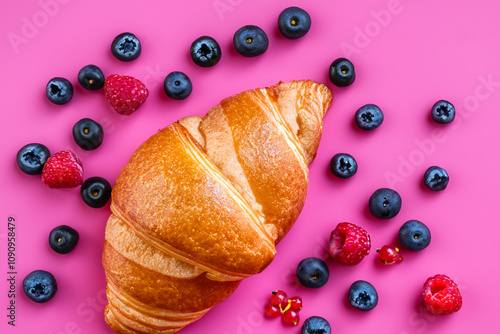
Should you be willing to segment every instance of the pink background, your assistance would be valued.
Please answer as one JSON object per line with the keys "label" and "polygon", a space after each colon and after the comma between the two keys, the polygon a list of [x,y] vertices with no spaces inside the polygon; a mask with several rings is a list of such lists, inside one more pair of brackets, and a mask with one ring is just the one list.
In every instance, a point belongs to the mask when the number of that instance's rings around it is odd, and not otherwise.
{"label": "pink background", "polygon": [[[271,85],[280,80],[311,79],[329,84],[335,100],[324,121],[324,133],[317,157],[310,167],[310,186],[306,205],[294,228],[279,246],[275,261],[262,273],[246,280],[230,298],[213,309],[201,320],[183,329],[182,334],[205,333],[239,334],[262,333],[300,333],[300,327],[284,327],[278,319],[263,319],[263,308],[271,291],[278,288],[303,298],[302,319],[316,314],[329,320],[335,333],[381,333],[386,334],[499,332],[498,245],[498,163],[500,85],[499,2],[383,0],[377,1],[266,1],[262,0],[152,1],[0,0],[0,84],[2,197],[0,235],[0,333],[39,333],[43,334],[112,333],[103,319],[105,281],[101,261],[104,229],[110,206],[95,210],[82,203],[78,189],[54,190],[45,187],[38,176],[24,175],[15,164],[17,149],[30,142],[43,142],[53,153],[68,148],[77,153],[83,162],[86,177],[103,176],[113,183],[135,148],[157,130],[187,115],[202,115],[223,98],[243,90]],[[131,117],[122,117],[111,110],[101,92],[84,91],[76,81],[78,70],[89,63],[99,65],[106,75],[114,73],[136,76],[148,86],[151,94],[146,103]],[[344,220],[364,227],[372,237],[372,253],[356,267],[342,267],[329,260],[324,250],[331,230]],[[378,264],[375,249],[396,240],[399,227],[408,219],[418,219],[430,226],[433,243],[421,253],[403,253],[404,262],[387,268]],[[426,278],[438,273],[447,274],[459,284],[464,298],[463,310],[450,316],[432,316],[421,308],[421,288]],[[258,24],[269,34],[270,46],[266,54],[254,59],[243,58],[232,49],[232,33],[245,24]],[[312,291],[297,285],[292,275],[299,260],[311,256],[324,257],[330,268],[331,278],[323,288]],[[294,4],[308,10],[313,20],[311,31],[301,40],[289,41],[279,35],[276,22],[281,10]],[[49,270],[57,279],[60,290],[47,304],[34,304],[22,292],[22,279],[34,269]],[[367,199],[378,187],[393,187],[403,196],[401,214],[389,221],[374,220],[367,212]],[[7,217],[16,218],[16,327],[7,326]],[[188,57],[190,42],[202,35],[209,35],[220,41],[223,59],[213,68],[198,68]],[[87,116],[103,125],[106,139],[100,148],[89,153],[78,148],[71,135],[72,125]],[[357,279],[369,280],[378,290],[381,301],[373,311],[365,313],[350,308],[345,301],[348,287]],[[127,30],[136,34],[143,44],[143,54],[135,61],[125,64],[113,58],[109,49],[114,36]],[[49,230],[64,223],[80,231],[80,243],[72,253],[60,256],[50,249],[47,241]],[[164,95],[162,83],[168,71],[181,70],[190,75],[195,89],[186,101],[171,101]],[[331,61],[346,55],[356,65],[357,79],[352,86],[340,90],[329,83],[327,73]],[[380,105],[386,117],[380,129],[365,133],[352,126],[355,109],[368,102]],[[74,100],[63,106],[52,105],[43,94],[47,81],[54,76],[67,77],[75,86]],[[341,180],[331,176],[327,166],[333,154],[347,151],[359,161],[359,171],[352,179]],[[422,187],[422,175],[430,165],[440,165],[448,170],[451,180],[446,190],[435,194]],[[447,127],[435,124],[428,118],[431,105],[439,99],[449,99],[457,108],[457,119]]]}

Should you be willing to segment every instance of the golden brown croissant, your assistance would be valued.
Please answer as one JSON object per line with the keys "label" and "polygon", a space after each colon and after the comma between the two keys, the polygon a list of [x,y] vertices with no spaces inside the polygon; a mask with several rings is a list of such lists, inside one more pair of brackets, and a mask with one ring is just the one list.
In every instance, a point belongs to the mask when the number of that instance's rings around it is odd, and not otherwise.
{"label": "golden brown croissant", "polygon": [[105,320],[116,333],[174,333],[204,315],[208,310],[228,297],[237,287],[241,279],[260,272],[270,264],[275,254],[275,244],[281,240],[299,216],[305,201],[308,182],[308,166],[315,157],[322,131],[322,120],[332,101],[331,91],[324,85],[309,81],[295,81],[290,83],[281,82],[272,87],[246,91],[228,98],[209,111],[205,117],[187,117],[159,131],[137,149],[121,172],[113,188],[111,207],[112,213],[107,222],[103,255],[103,264],[106,272],[108,305],[105,310]]}

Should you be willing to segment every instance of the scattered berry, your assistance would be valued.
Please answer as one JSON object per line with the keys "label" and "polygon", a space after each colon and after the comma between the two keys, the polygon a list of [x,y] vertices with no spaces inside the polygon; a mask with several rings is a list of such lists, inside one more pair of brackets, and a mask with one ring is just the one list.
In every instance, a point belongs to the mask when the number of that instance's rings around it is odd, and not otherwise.
{"label": "scattered berry", "polygon": [[213,66],[217,64],[221,58],[221,47],[214,38],[207,36],[201,36],[194,41],[191,45],[190,49],[190,53],[191,57],[195,64],[204,67],[209,67]]}
{"label": "scattered berry", "polygon": [[362,280],[358,280],[353,283],[350,287],[348,293],[348,300],[351,305],[355,308],[363,311],[367,311],[371,310],[377,306],[378,302],[378,294],[374,286],[370,283],[366,281]]}
{"label": "scattered berry", "polygon": [[457,284],[452,279],[445,275],[438,274],[432,277],[429,277],[424,284],[423,293],[424,300],[427,310],[433,314],[440,315],[450,314],[459,311],[462,305],[462,298]]}
{"label": "scattered berry", "polygon": [[186,99],[191,93],[193,88],[192,83],[188,76],[181,72],[176,71],[169,73],[166,77],[164,81],[164,90],[167,96],[173,99],[180,100]]}
{"label": "scattered berry", "polygon": [[308,318],[304,321],[304,322],[301,329],[301,334],[331,334],[331,327],[328,321],[325,319],[321,317],[317,316],[312,316]]}
{"label": "scattered berry", "polygon": [[74,90],[72,85],[70,81],[64,78],[58,77],[54,77],[47,83],[46,88],[46,95],[49,100],[53,103],[58,105],[62,105],[68,103],[72,99]]}
{"label": "scattered berry", "polygon": [[124,32],[115,37],[111,44],[111,51],[114,56],[119,60],[124,61],[131,61],[136,59],[140,56],[142,49],[141,44],[138,38],[133,34],[128,32]]}
{"label": "scattered berry", "polygon": [[384,120],[384,116],[382,111],[377,105],[373,104],[366,104],[358,109],[355,114],[355,123],[360,129],[368,131],[372,130],[380,126]]}
{"label": "scattered berry", "polygon": [[302,37],[307,34],[310,29],[311,25],[311,18],[309,14],[304,10],[298,7],[288,7],[281,12],[278,19],[278,27],[281,34],[285,37],[289,39],[297,39]]}
{"label": "scattered berry", "polygon": [[453,104],[447,101],[443,100],[439,100],[432,106],[431,113],[432,120],[439,124],[446,124],[450,123],[454,120],[455,116],[455,108]]}
{"label": "scattered berry", "polygon": [[358,168],[356,160],[350,155],[346,153],[338,153],[333,156],[330,162],[330,171],[336,176],[340,178],[349,178],[356,174]]}
{"label": "scattered berry", "polygon": [[297,325],[299,321],[299,316],[298,312],[302,309],[302,299],[299,297],[287,298],[286,293],[281,290],[277,290],[272,292],[269,303],[266,305],[265,314],[266,317],[276,317],[280,315],[282,316],[282,321],[286,324]]}
{"label": "scattered berry", "polygon": [[312,257],[301,260],[296,269],[296,275],[299,283],[306,287],[311,288],[319,288],[325,285],[329,278],[329,270],[325,262],[318,258]]}
{"label": "scattered berry", "polygon": [[89,206],[95,208],[99,208],[105,206],[111,197],[112,188],[109,182],[105,179],[101,177],[91,177],[86,179],[81,188],[81,196],[84,202]]}
{"label": "scattered berry", "polygon": [[301,310],[303,306],[302,299],[299,297],[293,297],[289,299],[290,303],[290,308],[295,311],[299,311]]}
{"label": "scattered berry", "polygon": [[429,229],[426,225],[421,222],[417,220],[410,220],[402,225],[399,231],[399,240],[403,248],[404,248],[410,251],[420,251],[426,248],[430,244],[431,240],[431,234]]}
{"label": "scattered berry", "polygon": [[56,153],[49,157],[43,168],[42,175],[42,180],[44,184],[50,188],[71,188],[79,186],[83,183],[83,169],[80,161],[74,153],[68,150],[64,150]]}
{"label": "scattered berry", "polygon": [[268,317],[276,317],[280,315],[281,314],[281,310],[279,306],[274,305],[270,303],[268,303],[265,310],[265,316]]}
{"label": "scattered berry", "polygon": [[273,291],[270,298],[270,302],[271,304],[276,306],[280,306],[286,303],[287,298],[287,294],[284,291],[280,290],[277,290]]}
{"label": "scattered berry", "polygon": [[282,313],[282,319],[283,323],[288,324],[286,325],[290,325],[297,326],[300,320],[299,313],[296,311],[290,308]]}
{"label": "scattered berry", "polygon": [[369,210],[374,217],[381,219],[389,219],[395,217],[399,212],[401,208],[402,204],[402,200],[399,194],[395,190],[387,188],[380,188],[375,191],[371,196],[369,200]]}
{"label": "scattered berry", "polygon": [[34,175],[41,174],[43,170],[44,165],[49,157],[50,156],[50,152],[47,147],[42,144],[36,143],[31,143],[22,147],[18,152],[16,156],[17,165],[23,172],[30,175]]}
{"label": "scattered berry", "polygon": [[378,254],[380,261],[384,264],[389,265],[402,261],[402,257],[399,252],[400,252],[399,248],[393,246],[385,245],[381,248],[376,250]]}
{"label": "scattered berry", "polygon": [[444,190],[447,186],[449,182],[449,175],[445,169],[437,166],[430,166],[426,171],[423,178],[425,186],[429,189],[433,191],[440,191]]}
{"label": "scattered berry", "polygon": [[137,79],[129,76],[123,76],[114,74],[107,77],[105,82],[104,89],[105,96],[116,112],[125,115],[129,115],[138,109],[142,103],[144,103],[149,94],[149,91],[143,83]]}
{"label": "scattered berry", "polygon": [[47,271],[41,270],[35,270],[26,276],[22,284],[24,292],[28,298],[35,302],[40,303],[44,303],[50,300],[54,296],[57,291],[57,283],[53,275]]}
{"label": "scattered berry", "polygon": [[83,88],[87,90],[97,90],[101,89],[104,85],[105,81],[105,77],[101,69],[95,65],[87,65],[80,70],[78,74],[78,81]]}
{"label": "scattered berry", "polygon": [[340,264],[347,265],[355,265],[361,262],[364,257],[369,254],[371,246],[371,240],[366,230],[351,223],[344,222],[338,224],[331,234],[329,242],[328,251],[331,257]]}
{"label": "scattered berry", "polygon": [[102,143],[104,135],[102,126],[93,120],[88,118],[84,118],[77,122],[74,126],[72,131],[73,137],[75,141],[79,147],[85,150],[93,150],[99,147]]}
{"label": "scattered berry", "polygon": [[243,56],[248,57],[253,57],[261,55],[267,51],[269,45],[269,41],[266,33],[260,27],[253,25],[247,25],[242,27],[236,31],[233,37],[233,45],[237,52]]}
{"label": "scattered berry", "polygon": [[49,244],[52,249],[56,252],[60,254],[66,254],[72,251],[76,246],[79,240],[79,236],[78,232],[74,229],[66,225],[63,225],[56,227],[50,232],[49,237]]}
{"label": "scattered berry", "polygon": [[329,77],[331,82],[335,85],[339,87],[346,87],[352,84],[355,80],[355,71],[354,66],[351,61],[345,58],[339,58],[334,60],[330,66],[329,71]]}

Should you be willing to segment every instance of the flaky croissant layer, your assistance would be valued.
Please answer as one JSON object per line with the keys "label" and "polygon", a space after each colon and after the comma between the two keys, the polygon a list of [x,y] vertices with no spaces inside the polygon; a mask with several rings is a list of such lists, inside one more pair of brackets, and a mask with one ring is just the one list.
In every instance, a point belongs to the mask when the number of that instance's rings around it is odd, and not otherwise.
{"label": "flaky croissant layer", "polygon": [[286,83],[281,82],[271,87],[245,91],[223,100],[203,117],[190,117],[184,118],[156,133],[137,149],[121,172],[113,188],[111,207],[112,213],[107,223],[102,262],[106,272],[108,305],[105,310],[105,320],[116,333],[174,333],[204,315],[208,310],[228,297],[237,287],[241,279],[263,271],[274,258],[275,246],[285,235],[299,216],[305,202],[308,183],[308,166],[315,157],[322,131],[322,120],[332,101],[331,91],[324,85],[309,80]]}

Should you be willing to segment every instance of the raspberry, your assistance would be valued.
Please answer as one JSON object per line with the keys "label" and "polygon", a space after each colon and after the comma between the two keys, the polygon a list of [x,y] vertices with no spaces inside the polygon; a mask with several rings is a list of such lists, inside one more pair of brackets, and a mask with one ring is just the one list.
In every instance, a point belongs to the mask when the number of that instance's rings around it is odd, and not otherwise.
{"label": "raspberry", "polygon": [[445,275],[439,274],[427,279],[424,285],[423,294],[425,304],[429,312],[438,315],[450,314],[459,311],[462,305],[462,298],[457,284],[452,279]]}
{"label": "raspberry", "polygon": [[56,153],[49,157],[43,168],[42,175],[42,182],[50,188],[71,188],[79,186],[83,183],[83,169],[80,161],[74,153],[68,150],[64,150]]}
{"label": "raspberry", "polygon": [[149,94],[148,90],[142,82],[135,78],[128,76],[114,74],[107,77],[105,81],[104,88],[105,97],[117,112],[124,115],[129,115],[138,109],[143,102],[145,101]]}
{"label": "raspberry", "polygon": [[330,238],[328,250],[333,259],[344,265],[354,265],[359,263],[365,256],[369,254],[371,245],[371,239],[367,232],[362,228],[350,223],[345,222],[343,223],[339,223],[336,228],[332,232]]}

